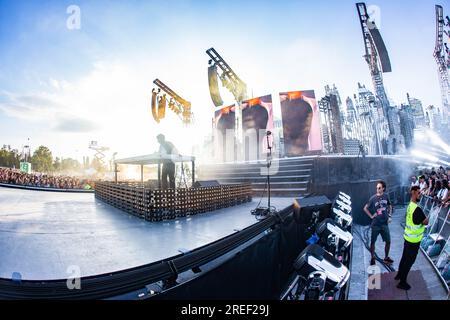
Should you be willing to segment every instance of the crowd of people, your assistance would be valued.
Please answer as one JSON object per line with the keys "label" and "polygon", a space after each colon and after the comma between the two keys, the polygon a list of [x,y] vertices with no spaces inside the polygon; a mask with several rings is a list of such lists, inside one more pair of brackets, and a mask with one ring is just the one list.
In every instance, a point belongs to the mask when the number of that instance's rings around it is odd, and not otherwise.
{"label": "crowd of people", "polygon": [[444,205],[447,208],[450,204],[450,190],[449,192],[450,167],[444,168],[442,166],[436,170],[433,168],[425,170],[419,171],[418,176],[411,176],[411,187],[418,186],[422,195],[429,196],[440,205]]}
{"label": "crowd of people", "polygon": [[73,177],[58,175],[51,175],[39,173],[33,173],[29,174],[16,169],[8,168],[0,168],[0,183],[5,183],[10,184],[44,188],[71,189],[80,189],[89,190],[93,188],[93,183],[85,179],[81,179]]}

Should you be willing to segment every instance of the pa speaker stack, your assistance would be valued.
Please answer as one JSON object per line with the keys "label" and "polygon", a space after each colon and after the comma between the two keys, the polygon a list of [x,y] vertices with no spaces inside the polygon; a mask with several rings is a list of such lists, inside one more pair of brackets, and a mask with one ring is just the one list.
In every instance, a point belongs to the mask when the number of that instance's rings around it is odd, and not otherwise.
{"label": "pa speaker stack", "polygon": [[310,224],[313,220],[317,219],[317,223],[318,222],[322,221],[330,216],[332,202],[325,196],[317,196],[315,197],[296,199],[294,201],[294,215],[295,221],[299,224]]}
{"label": "pa speaker stack", "polygon": [[223,101],[220,95],[220,93],[218,83],[218,79],[217,68],[215,64],[212,65],[208,67],[208,72],[209,88],[211,97],[213,102],[216,107],[222,106],[223,105]]}

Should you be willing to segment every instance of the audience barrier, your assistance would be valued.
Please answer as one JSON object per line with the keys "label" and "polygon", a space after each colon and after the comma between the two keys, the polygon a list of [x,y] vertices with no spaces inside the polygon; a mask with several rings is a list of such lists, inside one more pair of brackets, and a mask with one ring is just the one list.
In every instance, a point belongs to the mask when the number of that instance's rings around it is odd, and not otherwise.
{"label": "audience barrier", "polygon": [[420,202],[420,206],[424,212],[429,218],[429,223],[426,229],[425,235],[421,243],[421,249],[433,266],[449,293],[450,275],[450,223],[449,218],[450,212],[450,208],[440,204],[431,197],[423,195]]}

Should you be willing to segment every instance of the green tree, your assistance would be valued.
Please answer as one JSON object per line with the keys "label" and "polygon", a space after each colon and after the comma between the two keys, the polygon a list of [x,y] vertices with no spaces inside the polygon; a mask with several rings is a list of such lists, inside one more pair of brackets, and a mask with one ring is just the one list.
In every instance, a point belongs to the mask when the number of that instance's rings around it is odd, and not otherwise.
{"label": "green tree", "polygon": [[81,166],[80,162],[78,160],[70,158],[66,158],[61,161],[61,170],[64,171],[76,171],[80,170]]}
{"label": "green tree", "polygon": [[53,163],[53,167],[54,171],[61,171],[61,161],[59,157],[56,157]]}
{"label": "green tree", "polygon": [[20,166],[20,155],[18,151],[18,150],[13,149],[9,146],[4,145],[0,150],[0,166],[14,168],[19,168]]}
{"label": "green tree", "polygon": [[94,158],[91,163],[90,167],[96,170],[98,174],[99,173],[105,173],[108,169],[106,165],[101,161],[100,161],[96,158]]}
{"label": "green tree", "polygon": [[0,166],[6,167],[8,166],[7,164],[8,162],[9,152],[6,148],[6,146],[5,146],[1,149],[0,150]]}
{"label": "green tree", "polygon": [[53,167],[53,160],[51,151],[46,147],[44,146],[39,146],[39,147],[33,154],[31,161],[33,170],[35,171],[42,172],[48,172],[52,171]]}

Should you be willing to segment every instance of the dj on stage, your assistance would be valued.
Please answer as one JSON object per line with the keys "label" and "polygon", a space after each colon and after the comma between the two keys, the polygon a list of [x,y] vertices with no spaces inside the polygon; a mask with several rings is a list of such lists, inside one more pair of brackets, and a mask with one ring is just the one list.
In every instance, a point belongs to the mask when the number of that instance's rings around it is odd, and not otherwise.
{"label": "dj on stage", "polygon": [[[167,188],[175,189],[175,163],[169,159],[163,160],[162,173],[162,189],[169,189]],[[162,133],[157,136],[158,143],[160,144],[159,153],[162,155],[174,155],[179,153],[172,142],[166,141],[165,137]],[[168,181],[169,178],[169,183]]]}

